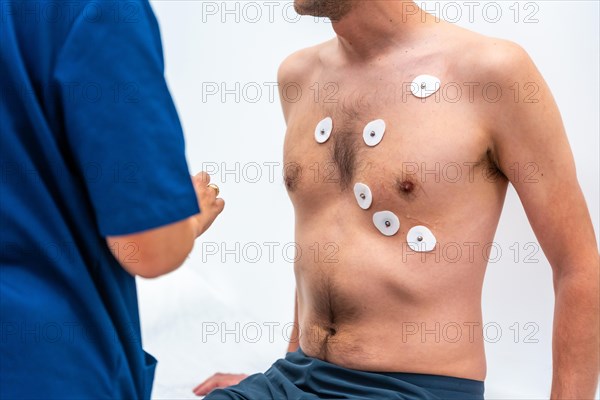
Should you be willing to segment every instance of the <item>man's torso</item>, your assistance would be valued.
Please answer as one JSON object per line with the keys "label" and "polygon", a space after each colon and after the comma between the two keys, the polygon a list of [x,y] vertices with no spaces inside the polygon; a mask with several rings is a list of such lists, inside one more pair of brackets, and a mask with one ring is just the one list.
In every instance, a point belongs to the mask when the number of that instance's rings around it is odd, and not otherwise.
{"label": "man's torso", "polygon": [[[284,152],[286,183],[296,214],[296,241],[303,252],[295,266],[299,307],[300,345],[306,354],[349,368],[364,370],[426,373],[484,380],[485,362],[482,333],[481,292],[486,265],[506,192],[507,180],[496,167],[490,131],[494,127],[487,111],[493,106],[494,86],[475,77],[469,67],[469,56],[453,50],[471,40],[480,45],[483,40],[463,31],[444,25],[432,29],[431,40],[424,40],[421,47],[400,48],[390,55],[369,63],[345,62],[335,58],[336,40],[305,51],[303,56],[311,61],[303,82],[289,82],[288,128]],[[419,253],[412,251],[407,244],[407,234],[414,226],[426,226],[438,240],[434,251]],[[422,73],[441,78],[441,90],[424,101],[411,94],[410,83]],[[390,210],[400,219],[399,233],[389,237],[382,235],[373,222],[373,213]],[[382,141],[375,147],[368,147],[363,139],[363,129],[370,121],[384,119],[387,127]],[[353,188],[356,183],[366,184],[372,190],[373,202],[367,211],[359,207]],[[327,116],[333,119],[333,130],[328,141],[320,145],[315,139],[315,126]],[[445,46],[435,36],[436,31],[449,42]],[[298,97],[291,91],[297,85],[303,93]]]}

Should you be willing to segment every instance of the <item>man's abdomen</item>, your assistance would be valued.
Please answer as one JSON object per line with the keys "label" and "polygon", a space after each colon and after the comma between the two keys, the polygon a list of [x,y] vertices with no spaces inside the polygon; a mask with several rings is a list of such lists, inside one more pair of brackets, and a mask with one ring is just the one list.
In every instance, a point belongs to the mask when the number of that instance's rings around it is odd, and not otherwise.
{"label": "man's abdomen", "polygon": [[295,267],[298,289],[300,336],[300,346],[306,354],[351,369],[388,372],[410,372],[452,376],[483,381],[485,374],[485,365],[481,313],[481,291],[486,263],[476,250],[462,260],[444,253],[444,227],[440,226],[438,248],[429,253],[415,253],[403,245],[408,227],[403,227],[397,235],[391,238],[382,236],[349,210],[342,206],[328,214],[324,213],[298,225],[296,235],[300,249],[313,249],[300,257]]}

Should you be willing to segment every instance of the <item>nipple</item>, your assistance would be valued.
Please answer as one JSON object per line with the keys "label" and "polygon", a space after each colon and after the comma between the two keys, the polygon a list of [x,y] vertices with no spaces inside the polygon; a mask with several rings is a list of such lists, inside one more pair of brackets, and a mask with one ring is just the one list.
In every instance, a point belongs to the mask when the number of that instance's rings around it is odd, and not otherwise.
{"label": "nipple", "polygon": [[403,194],[408,194],[406,195],[413,193],[415,189],[415,185],[412,181],[408,180],[404,180],[404,181],[399,182],[398,181],[396,185],[398,190]]}
{"label": "nipple", "polygon": [[371,122],[365,126],[363,133],[363,137],[365,142],[369,147],[373,147],[378,145],[383,139],[385,132],[386,128],[386,124],[384,120],[380,119]]}
{"label": "nipple", "polygon": [[428,75],[421,75],[416,77],[413,81],[411,85],[411,90],[414,96],[421,98],[426,98],[432,95],[437,92],[440,88],[441,83],[440,79],[434,76]]}
{"label": "nipple", "polygon": [[333,126],[333,122],[332,118],[328,117],[319,122],[315,130],[315,138],[318,143],[322,144],[328,141],[332,132]]}
{"label": "nipple", "polygon": [[355,183],[354,190],[355,196],[359,206],[364,210],[368,210],[371,207],[373,199],[371,190],[368,186],[362,183]]}
{"label": "nipple", "polygon": [[407,237],[407,242],[409,246],[413,251],[418,252],[429,252],[433,250],[436,246],[437,242],[435,237],[431,231],[427,227],[421,226],[415,226],[408,232]]}
{"label": "nipple", "polygon": [[375,213],[373,217],[373,222],[376,227],[383,235],[388,236],[393,236],[399,231],[400,227],[400,222],[398,217],[393,213],[389,211],[384,211]]}

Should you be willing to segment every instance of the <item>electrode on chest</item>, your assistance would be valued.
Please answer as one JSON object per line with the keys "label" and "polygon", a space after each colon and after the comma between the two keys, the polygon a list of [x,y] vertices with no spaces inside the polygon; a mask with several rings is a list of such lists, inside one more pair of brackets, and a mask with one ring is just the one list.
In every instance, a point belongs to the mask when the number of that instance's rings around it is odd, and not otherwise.
{"label": "electrode on chest", "polygon": [[[406,239],[409,247],[415,252],[430,252],[436,247],[437,241],[431,230],[424,226],[415,226],[409,230]],[[397,215],[390,211],[381,211],[373,213],[372,222],[382,235],[389,237],[396,235],[400,229],[400,221]],[[438,78],[430,75],[420,75],[415,78],[411,86],[413,95],[420,98],[427,98],[439,90],[441,82]],[[377,119],[368,123],[363,130],[363,140],[366,145],[371,148],[375,147],[381,143],[386,133],[386,122],[382,119]],[[367,184],[359,182],[354,185],[354,195],[359,207],[364,210],[370,209],[374,201],[374,195]],[[334,122],[331,117],[326,117],[316,125],[314,136],[318,144],[324,144],[330,139],[333,132]],[[354,153],[339,150],[340,144],[348,142],[341,139],[350,137],[342,137],[336,137],[333,153],[338,155],[337,159],[350,162]],[[412,194],[415,189],[415,184],[410,180],[396,181],[396,188],[403,194]],[[336,163],[349,167],[346,163]]]}
{"label": "electrode on chest", "polygon": [[426,98],[432,95],[437,92],[440,88],[441,84],[441,80],[435,76],[427,75],[420,75],[415,78],[411,84],[411,90],[413,95],[419,98]]}
{"label": "electrode on chest", "polygon": [[331,117],[328,117],[319,122],[315,130],[315,138],[318,143],[322,144],[328,141],[331,135],[333,128],[333,121]]}
{"label": "electrode on chest", "polygon": [[363,139],[367,146],[372,147],[377,146],[383,139],[386,129],[386,125],[385,120],[379,119],[371,122],[366,125],[363,131]]}
{"label": "electrode on chest", "polygon": [[354,187],[354,191],[356,199],[359,205],[363,210],[367,210],[371,207],[373,198],[372,197],[372,193],[369,187],[362,183],[356,183]]}
{"label": "electrode on chest", "polygon": [[396,235],[400,228],[400,223],[399,219],[393,212],[387,211],[382,211],[374,214],[373,218],[373,222],[376,227],[383,235],[388,236],[392,236]]}
{"label": "electrode on chest", "polygon": [[435,237],[431,231],[427,227],[423,226],[415,226],[408,232],[407,237],[407,242],[409,246],[413,251],[418,252],[430,252],[436,247],[437,241]]}

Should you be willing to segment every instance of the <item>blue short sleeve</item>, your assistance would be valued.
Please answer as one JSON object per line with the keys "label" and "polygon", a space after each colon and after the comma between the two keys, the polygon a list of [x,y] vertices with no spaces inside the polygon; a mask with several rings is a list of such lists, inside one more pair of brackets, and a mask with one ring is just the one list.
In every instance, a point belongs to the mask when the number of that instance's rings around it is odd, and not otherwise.
{"label": "blue short sleeve", "polygon": [[143,231],[179,221],[199,212],[198,204],[185,157],[185,147],[182,129],[164,77],[164,65],[158,25],[149,4],[145,1],[111,2],[88,2],[76,19],[57,58],[53,77],[59,93],[66,146],[73,156],[72,167],[87,191],[97,219],[99,232],[103,236],[123,235]]}

